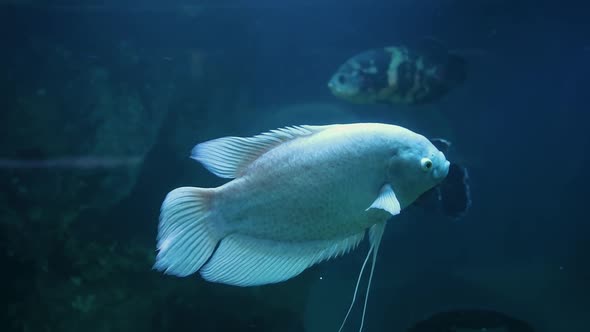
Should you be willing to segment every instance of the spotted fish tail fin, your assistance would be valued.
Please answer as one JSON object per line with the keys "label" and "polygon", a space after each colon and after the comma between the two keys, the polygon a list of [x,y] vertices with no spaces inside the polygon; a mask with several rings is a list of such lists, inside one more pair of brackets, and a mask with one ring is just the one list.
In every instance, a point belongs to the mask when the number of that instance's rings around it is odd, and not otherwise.
{"label": "spotted fish tail fin", "polygon": [[385,222],[383,222],[372,226],[369,231],[370,248],[364,261],[359,274],[350,306],[338,332],[342,331],[355,303],[361,278],[367,263],[372,253],[372,264],[365,296],[363,310],[359,332],[362,332],[369,294],[378,251],[385,228]]}
{"label": "spotted fish tail fin", "polygon": [[450,87],[460,85],[466,80],[467,74],[467,63],[466,58],[460,50],[450,50],[448,46],[442,41],[433,36],[424,36],[417,45],[417,49],[431,61],[438,65],[440,72],[440,77],[443,82]]}
{"label": "spotted fish tail fin", "polygon": [[199,270],[210,258],[223,235],[219,223],[216,223],[209,208],[214,194],[214,189],[208,189],[192,187],[182,187],[173,190],[167,195],[162,205],[158,230],[157,245],[158,252],[154,268],[165,273],[180,276],[187,276]]}

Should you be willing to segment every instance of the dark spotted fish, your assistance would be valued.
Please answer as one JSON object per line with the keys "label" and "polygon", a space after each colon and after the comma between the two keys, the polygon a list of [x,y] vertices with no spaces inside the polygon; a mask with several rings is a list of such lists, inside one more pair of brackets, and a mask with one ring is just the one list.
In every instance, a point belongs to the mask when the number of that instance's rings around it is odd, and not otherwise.
{"label": "dark spotted fish", "polygon": [[422,104],[437,101],[455,87],[459,85],[466,79],[466,61],[461,57],[444,50],[440,52],[419,52],[403,46],[395,46],[369,50],[354,56],[345,62],[330,79],[328,86],[334,95],[345,100],[355,103],[369,104],[374,103],[401,104]]}
{"label": "dark spotted fish", "polygon": [[[439,184],[424,193],[415,201],[413,205],[429,211],[438,213],[455,220],[459,219],[465,216],[472,205],[469,174],[466,167],[452,162],[449,167],[449,171],[446,178]],[[447,156],[451,154],[451,142],[441,138],[431,138],[431,143]]]}

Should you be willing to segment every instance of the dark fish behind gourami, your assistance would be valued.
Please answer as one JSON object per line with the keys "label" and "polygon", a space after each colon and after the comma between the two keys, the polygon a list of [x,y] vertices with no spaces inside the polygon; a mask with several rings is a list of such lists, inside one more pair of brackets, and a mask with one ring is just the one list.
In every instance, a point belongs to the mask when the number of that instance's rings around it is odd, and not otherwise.
{"label": "dark fish behind gourami", "polygon": [[[449,167],[449,171],[446,177],[441,183],[422,194],[419,198],[414,201],[413,205],[418,206],[429,211],[436,212],[452,219],[457,220],[465,216],[469,210],[472,204],[470,185],[470,180],[467,168],[461,165],[452,162]],[[447,156],[450,155],[451,142],[445,139],[439,138],[431,138],[430,140],[433,145]]]}
{"label": "dark fish behind gourami", "polygon": [[354,103],[368,104],[375,103],[398,104],[422,104],[437,101],[455,87],[459,85],[466,79],[466,63],[463,58],[445,50],[434,52],[422,52],[410,49],[404,46],[393,46],[368,50],[354,56],[341,65],[327,85],[335,96]]}

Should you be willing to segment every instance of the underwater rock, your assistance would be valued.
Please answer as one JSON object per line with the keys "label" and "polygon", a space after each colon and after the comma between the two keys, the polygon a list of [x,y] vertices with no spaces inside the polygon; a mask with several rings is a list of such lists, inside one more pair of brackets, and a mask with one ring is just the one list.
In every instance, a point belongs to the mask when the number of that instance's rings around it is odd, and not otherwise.
{"label": "underwater rock", "polygon": [[[3,189],[0,199],[0,256],[22,281],[36,286],[20,293],[23,309],[37,302],[43,308],[54,299],[40,294],[39,285],[56,283],[62,277],[69,281],[72,268],[72,256],[82,255],[80,247],[70,245],[73,237],[72,226],[85,212],[99,216],[126,197],[134,187],[143,166],[145,158],[152,148],[176,92],[174,81],[177,72],[169,68],[152,65],[151,60],[133,47],[123,44],[110,50],[104,57],[89,59],[72,50],[55,45],[32,41],[28,50],[6,50],[7,71],[0,76],[0,87],[7,87],[7,97],[0,101],[0,136],[0,185]],[[84,296],[92,294],[80,294],[80,298],[63,300],[79,308],[90,310],[95,302]],[[2,288],[23,290],[14,280],[8,279]],[[52,316],[58,310],[48,306]],[[15,312],[15,317],[23,314]]]}
{"label": "underwater rock", "polygon": [[[46,61],[28,68],[16,67],[12,76],[16,84],[15,93],[0,117],[3,138],[0,142],[0,172],[19,179],[21,188],[29,192],[24,198],[28,204],[51,209],[64,200],[71,206],[106,209],[125,197],[134,185],[143,160],[153,145],[162,123],[166,116],[174,88],[171,84],[172,77],[163,76],[159,70],[153,70],[144,62],[133,63],[130,59],[139,57],[138,53],[130,54],[130,47],[121,45],[118,56],[92,64],[73,59],[59,47],[36,47],[47,57]],[[25,79],[34,72],[38,77],[34,81]],[[53,197],[50,205],[46,198],[48,194]]]}
{"label": "underwater rock", "polygon": [[494,266],[463,268],[452,273],[459,278],[482,289],[495,296],[500,302],[505,303],[503,311],[509,310],[532,324],[540,332],[563,331],[585,331],[587,324],[587,315],[590,304],[590,289],[586,286],[587,282],[578,279],[576,272],[570,270],[570,266],[551,261],[555,258],[544,257],[542,261],[529,261],[500,264]]}
{"label": "underwater rock", "polygon": [[458,331],[492,331],[515,332],[534,332],[533,327],[521,320],[512,317],[503,313],[491,310],[475,309],[464,309],[462,310],[456,310],[440,312],[433,315],[428,318],[417,323],[406,331],[409,332],[421,332]]}

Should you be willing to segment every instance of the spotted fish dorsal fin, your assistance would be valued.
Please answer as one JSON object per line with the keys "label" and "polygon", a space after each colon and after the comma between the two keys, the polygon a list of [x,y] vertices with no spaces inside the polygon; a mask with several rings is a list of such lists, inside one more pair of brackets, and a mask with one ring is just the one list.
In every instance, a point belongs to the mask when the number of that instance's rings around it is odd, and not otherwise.
{"label": "spotted fish dorsal fin", "polygon": [[224,178],[235,178],[239,176],[246,167],[259,157],[273,148],[285,142],[309,135],[322,130],[328,126],[313,126],[303,125],[280,128],[251,137],[225,137],[208,141],[197,145],[192,149],[191,158],[201,162],[209,171],[218,176]]}

